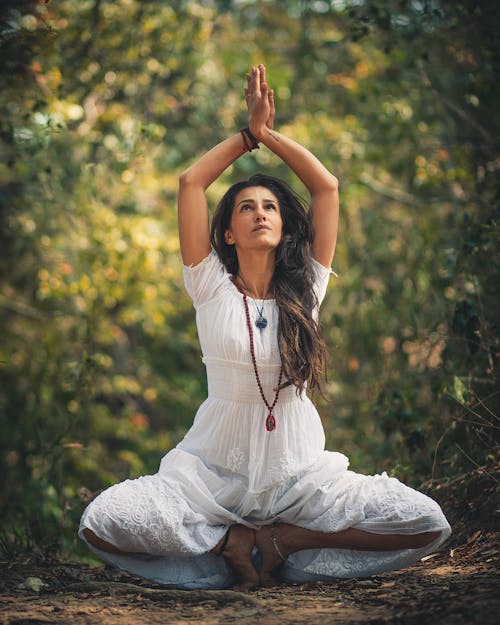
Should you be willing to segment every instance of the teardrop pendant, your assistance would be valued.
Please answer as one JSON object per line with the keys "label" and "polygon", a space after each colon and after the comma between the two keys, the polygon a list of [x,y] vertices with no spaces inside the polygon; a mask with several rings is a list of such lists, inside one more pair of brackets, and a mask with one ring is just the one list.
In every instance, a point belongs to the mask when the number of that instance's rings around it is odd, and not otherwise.
{"label": "teardrop pendant", "polygon": [[267,319],[260,314],[258,318],[255,320],[255,324],[257,328],[262,329],[266,328],[268,322]]}
{"label": "teardrop pendant", "polygon": [[266,422],[266,430],[269,432],[273,431],[276,427],[276,422],[274,417],[272,413],[270,412],[267,417]]}
{"label": "teardrop pendant", "polygon": [[[247,300],[247,296],[243,292],[243,300],[250,344],[250,350],[254,372],[258,388],[263,401],[269,411],[265,424],[267,432],[272,432],[276,427],[276,422],[274,417],[272,411],[278,400],[283,374],[283,367],[280,367],[280,370],[278,382],[273,403],[269,404],[264,394],[258,371],[255,353],[253,337],[254,333],[252,329],[250,318],[250,314]],[[259,317],[261,317],[265,323],[264,328],[268,321],[263,317],[262,311],[259,311]]]}

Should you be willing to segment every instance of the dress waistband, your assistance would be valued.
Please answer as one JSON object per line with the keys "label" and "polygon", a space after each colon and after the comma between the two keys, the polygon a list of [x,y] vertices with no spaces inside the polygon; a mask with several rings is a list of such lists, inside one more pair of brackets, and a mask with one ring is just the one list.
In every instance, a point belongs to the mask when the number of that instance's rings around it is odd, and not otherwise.
{"label": "dress waistband", "polygon": [[[207,371],[208,393],[209,397],[247,403],[262,402],[262,398],[260,394],[252,364],[232,361],[225,361],[208,358],[203,358]],[[270,405],[274,400],[276,387],[278,383],[280,369],[280,365],[259,365],[258,369],[263,391],[267,401]],[[280,390],[278,404],[285,402],[301,401],[301,397],[296,395],[296,387],[292,385]]]}

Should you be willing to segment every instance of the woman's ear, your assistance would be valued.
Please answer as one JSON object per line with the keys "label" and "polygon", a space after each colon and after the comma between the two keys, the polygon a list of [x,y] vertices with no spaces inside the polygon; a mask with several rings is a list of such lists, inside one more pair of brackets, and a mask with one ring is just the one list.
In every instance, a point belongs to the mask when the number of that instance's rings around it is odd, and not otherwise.
{"label": "woman's ear", "polygon": [[224,234],[224,237],[226,244],[231,245],[233,245],[235,241],[234,240],[233,236],[230,230],[226,230]]}

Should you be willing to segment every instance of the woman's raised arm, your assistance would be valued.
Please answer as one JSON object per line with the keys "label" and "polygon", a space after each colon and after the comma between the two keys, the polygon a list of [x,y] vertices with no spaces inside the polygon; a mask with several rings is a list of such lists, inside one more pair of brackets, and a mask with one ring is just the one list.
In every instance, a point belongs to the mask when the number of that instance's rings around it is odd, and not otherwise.
{"label": "woman's raised arm", "polygon": [[250,118],[249,126],[252,134],[285,162],[306,186],[311,196],[311,213],[314,230],[314,237],[312,249],[313,257],[324,266],[329,267],[333,260],[338,230],[339,208],[338,180],[311,152],[296,142],[268,127],[265,122],[269,114],[269,102],[272,102],[266,80],[265,67],[261,65],[253,68],[251,74],[247,75],[248,86],[245,92]]}
{"label": "woman's raised arm", "polygon": [[[274,112],[273,92],[268,89],[264,65],[259,65],[248,74],[245,95],[249,111],[249,128],[254,138],[263,143],[289,166],[309,190],[311,197],[311,213],[314,230],[313,257],[324,266],[330,266],[333,259],[337,237],[339,208],[338,181],[310,151],[291,139],[273,130]],[[180,176],[178,198],[179,232],[183,264],[196,265],[210,253],[209,219],[205,191],[234,161],[246,151],[242,134],[235,134],[217,145],[206,153]]]}
{"label": "woman's raised arm", "polygon": [[208,209],[205,191],[236,159],[244,153],[244,145],[241,133],[230,137],[218,144],[182,173],[179,179],[178,206],[178,224],[182,258],[185,265],[196,265],[210,253],[210,241]]}
{"label": "woman's raised arm", "polygon": [[[178,208],[178,215],[179,233],[182,257],[184,265],[196,265],[208,255],[210,251],[209,217],[205,191],[228,167],[251,147],[251,140],[240,132],[224,140],[206,153],[190,167],[182,173],[179,179]],[[263,123],[272,129],[275,113],[272,91],[265,96],[268,98],[267,113]]]}

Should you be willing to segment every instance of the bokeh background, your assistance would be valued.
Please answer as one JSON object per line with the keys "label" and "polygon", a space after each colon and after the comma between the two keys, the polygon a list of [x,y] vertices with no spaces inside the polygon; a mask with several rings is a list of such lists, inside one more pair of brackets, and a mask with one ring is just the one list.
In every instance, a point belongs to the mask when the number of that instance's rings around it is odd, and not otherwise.
{"label": "bokeh background", "polygon": [[[206,392],[192,306],[183,288],[176,225],[177,175],[206,149],[246,124],[242,92],[249,66],[265,61],[277,101],[277,128],[308,146],[341,180],[341,230],[334,268],[340,277],[332,281],[320,317],[332,358],[325,399],[317,398],[329,448],[347,453],[355,470],[369,473],[385,470],[416,486],[424,479],[452,479],[495,459],[498,429],[499,149],[499,13],[493,2],[466,0],[202,0],[157,1],[135,0],[5,0],[0,10],[0,544],[4,557],[27,550],[62,553],[74,558],[83,553],[74,538],[79,517],[91,494],[117,481],[156,471],[161,456],[181,440]],[[303,194],[301,186],[269,151],[262,149],[240,159],[209,191],[212,209],[228,184],[262,169],[283,177]]]}

